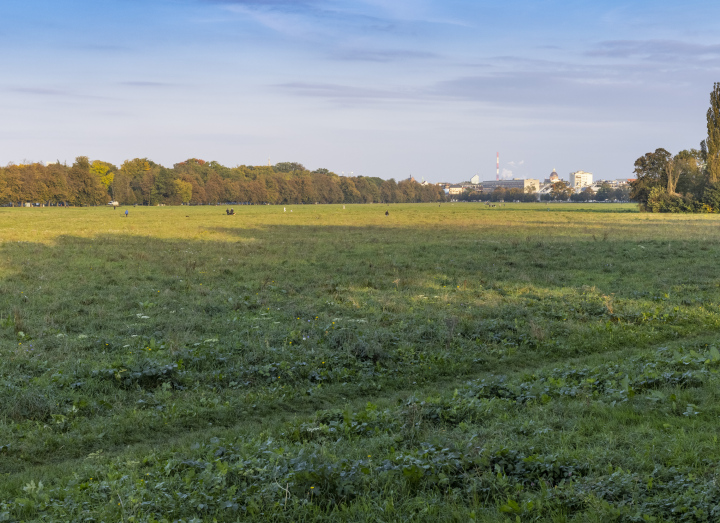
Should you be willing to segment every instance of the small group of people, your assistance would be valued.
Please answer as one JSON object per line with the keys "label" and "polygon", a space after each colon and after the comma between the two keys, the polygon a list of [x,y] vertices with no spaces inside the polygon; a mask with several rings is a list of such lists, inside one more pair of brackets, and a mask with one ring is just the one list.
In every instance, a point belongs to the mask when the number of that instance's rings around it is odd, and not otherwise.
{"label": "small group of people", "polygon": [[234,209],[230,208],[231,209],[226,209],[226,215],[235,215],[235,213]]}

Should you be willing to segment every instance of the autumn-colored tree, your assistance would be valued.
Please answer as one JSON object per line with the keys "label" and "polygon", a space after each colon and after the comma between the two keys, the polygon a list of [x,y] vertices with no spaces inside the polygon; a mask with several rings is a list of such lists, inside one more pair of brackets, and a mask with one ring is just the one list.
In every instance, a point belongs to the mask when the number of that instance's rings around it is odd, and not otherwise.
{"label": "autumn-colored tree", "polygon": [[9,165],[0,172],[0,201],[3,203],[9,203],[13,206],[22,200],[22,189],[20,168],[15,165]]}
{"label": "autumn-colored tree", "polygon": [[206,203],[206,196],[204,188],[196,178],[190,175],[186,175],[182,177],[182,180],[191,184],[192,188],[192,193],[190,203],[193,204],[201,204]]}
{"label": "autumn-colored tree", "polygon": [[216,172],[210,173],[204,186],[206,199],[206,203],[218,203],[225,200],[224,195],[224,185],[220,177]]}
{"label": "autumn-colored tree", "polygon": [[402,198],[404,202],[412,202],[416,201],[416,186],[418,186],[417,182],[410,180],[406,179],[402,180],[397,184],[399,192],[402,194]]}
{"label": "autumn-colored tree", "polygon": [[111,188],[112,197],[121,204],[127,205],[131,205],[136,203],[135,193],[133,191],[131,186],[130,179],[124,172],[117,172],[114,176]]}
{"label": "autumn-colored tree", "polygon": [[380,201],[383,203],[398,203],[399,197],[399,192],[396,183],[394,179],[390,179],[383,182],[380,188]]}
{"label": "autumn-colored tree", "polygon": [[264,203],[269,201],[268,191],[266,185],[259,180],[253,180],[246,183],[248,199],[243,201],[249,201],[256,204]]}
{"label": "autumn-colored tree", "polygon": [[340,203],[344,201],[344,195],[340,187],[339,181],[339,177],[335,175],[331,175],[324,173],[314,173],[311,178],[316,192],[318,201],[322,203]]}
{"label": "autumn-colored tree", "polygon": [[0,201],[15,204],[25,202],[71,202],[78,205],[102,204],[112,198],[125,204],[142,203],[151,205],[159,203],[178,204],[184,202],[186,185],[175,183],[180,181],[190,184],[190,203],[196,204],[238,201],[257,203],[368,203],[373,202],[436,201],[445,198],[438,186],[422,185],[405,179],[399,185],[393,180],[386,181],[376,177],[341,177],[325,168],[310,172],[298,162],[288,162],[270,166],[240,166],[229,168],[214,161],[208,162],[191,158],[168,169],[145,158],[137,158],[123,162],[120,168],[101,160],[90,161],[85,157],[79,157],[71,167],[59,164],[52,164],[46,167],[40,164],[13,165],[0,169]]}
{"label": "autumn-colored tree", "polygon": [[340,188],[343,194],[343,203],[356,203],[360,202],[362,197],[360,193],[357,189],[354,183],[351,178],[345,177],[341,177],[339,182]]}
{"label": "autumn-colored tree", "polygon": [[140,179],[152,169],[151,162],[146,158],[134,158],[136,159],[124,161],[120,169],[122,173],[129,177],[130,180]]}
{"label": "autumn-colored tree", "polygon": [[283,184],[281,178],[273,174],[264,176],[258,173],[256,180],[261,180],[265,184],[266,202],[273,204],[281,203],[280,191],[279,187]]}
{"label": "autumn-colored tree", "polygon": [[109,199],[106,190],[100,182],[99,178],[92,173],[90,169],[90,162],[86,156],[81,156],[76,158],[75,162],[68,172],[68,183],[70,191],[69,198],[70,202],[75,205],[92,205],[105,204]]}
{"label": "autumn-colored tree", "polygon": [[284,180],[278,184],[278,196],[279,200],[278,203],[285,204],[300,203],[300,189],[295,178],[290,178],[292,179]]}
{"label": "autumn-colored tree", "polygon": [[573,193],[572,187],[567,182],[560,180],[562,181],[555,182],[552,187],[550,193],[551,197],[556,200],[567,201]]}
{"label": "autumn-colored tree", "polygon": [[179,179],[173,181],[175,189],[175,193],[178,195],[181,202],[186,204],[190,202],[192,198],[192,184]]}
{"label": "autumn-colored tree", "polygon": [[98,160],[94,160],[90,166],[90,172],[97,176],[101,184],[105,187],[106,191],[111,192],[111,188],[116,170],[118,169],[114,165]]}
{"label": "autumn-colored tree", "polygon": [[67,177],[69,169],[66,165],[56,163],[48,165],[45,169],[45,184],[47,188],[47,199],[49,203],[57,204],[62,202],[64,205],[68,202],[70,195],[70,190]]}
{"label": "autumn-colored tree", "polygon": [[377,185],[370,178],[362,176],[352,178],[355,186],[361,195],[361,203],[371,203],[380,201],[380,191]]}
{"label": "autumn-colored tree", "polygon": [[319,199],[318,193],[315,188],[313,181],[309,176],[301,176],[296,179],[296,184],[298,188],[298,197],[300,202],[308,204],[317,202]]}
{"label": "autumn-colored tree", "polygon": [[36,163],[34,164],[24,165],[20,167],[20,171],[21,197],[21,201],[36,203],[45,202],[48,200],[48,191],[45,182],[45,166]]}

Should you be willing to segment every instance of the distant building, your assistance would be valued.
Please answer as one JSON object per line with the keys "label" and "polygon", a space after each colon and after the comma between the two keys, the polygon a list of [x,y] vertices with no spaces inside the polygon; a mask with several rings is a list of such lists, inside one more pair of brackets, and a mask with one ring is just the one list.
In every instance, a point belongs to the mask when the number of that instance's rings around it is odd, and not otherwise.
{"label": "distant building", "polygon": [[628,185],[628,181],[625,179],[619,179],[615,180],[598,180],[594,182],[591,187],[596,193],[604,184],[614,189],[624,187]]}
{"label": "distant building", "polygon": [[531,192],[536,192],[539,190],[540,184],[539,180],[535,179],[514,179],[510,180],[500,180],[482,181],[483,192],[491,192],[498,188],[509,189],[520,189],[526,192],[531,188]]}
{"label": "distant building", "polygon": [[553,184],[559,181],[560,180],[558,174],[557,174],[555,169],[554,168],[548,179],[545,179],[544,182],[546,184]]}
{"label": "distant building", "polygon": [[573,189],[577,192],[581,191],[584,188],[593,185],[593,174],[587,172],[581,171],[577,171],[570,174],[570,184]]}
{"label": "distant building", "polygon": [[451,185],[447,188],[448,194],[452,196],[455,195],[459,195],[463,193],[465,189],[466,188],[462,185],[458,184],[454,185]]}
{"label": "distant building", "polygon": [[480,184],[480,179],[479,175],[474,175],[470,180],[471,184],[476,185]]}

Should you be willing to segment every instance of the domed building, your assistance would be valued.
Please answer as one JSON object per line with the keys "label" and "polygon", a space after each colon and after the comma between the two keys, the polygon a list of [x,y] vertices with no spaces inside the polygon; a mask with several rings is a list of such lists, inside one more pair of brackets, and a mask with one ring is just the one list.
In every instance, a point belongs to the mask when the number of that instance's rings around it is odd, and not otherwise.
{"label": "domed building", "polygon": [[547,179],[548,183],[555,183],[559,181],[559,177],[554,168],[550,176],[548,180]]}

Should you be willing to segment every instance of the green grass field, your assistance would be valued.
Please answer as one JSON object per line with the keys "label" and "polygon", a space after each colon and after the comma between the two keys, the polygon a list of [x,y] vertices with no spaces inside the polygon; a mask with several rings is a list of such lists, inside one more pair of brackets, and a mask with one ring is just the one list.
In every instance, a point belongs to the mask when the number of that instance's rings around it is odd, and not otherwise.
{"label": "green grass field", "polygon": [[509,204],[494,209],[477,204],[389,205],[277,206],[236,207],[236,216],[225,216],[225,207],[130,207],[127,219],[122,208],[0,209],[0,521],[556,521],[716,521],[720,519],[718,418],[720,414],[720,219],[713,215],[651,215],[638,213],[634,205]]}

